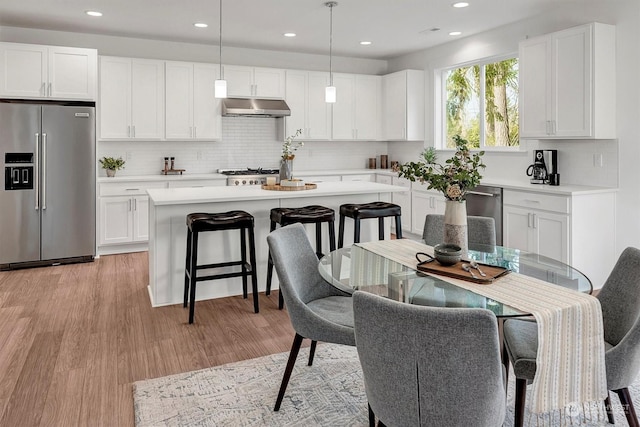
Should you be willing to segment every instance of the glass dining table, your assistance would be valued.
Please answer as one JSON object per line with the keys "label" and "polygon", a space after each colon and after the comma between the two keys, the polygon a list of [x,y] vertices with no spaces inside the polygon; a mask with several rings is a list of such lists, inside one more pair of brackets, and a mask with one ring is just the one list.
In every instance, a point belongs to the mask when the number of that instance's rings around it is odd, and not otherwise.
{"label": "glass dining table", "polygon": [[[337,288],[348,293],[360,290],[388,297],[398,301],[412,304],[439,307],[456,307],[485,308],[490,310],[499,318],[526,316],[530,314],[460,287],[450,283],[443,278],[407,266],[358,246],[354,245],[333,251],[320,259],[318,269],[323,278]],[[578,270],[566,264],[539,254],[498,246],[471,245],[465,260],[474,260],[482,265],[496,266],[527,276],[536,278],[559,286],[590,294],[593,288],[589,279]]]}

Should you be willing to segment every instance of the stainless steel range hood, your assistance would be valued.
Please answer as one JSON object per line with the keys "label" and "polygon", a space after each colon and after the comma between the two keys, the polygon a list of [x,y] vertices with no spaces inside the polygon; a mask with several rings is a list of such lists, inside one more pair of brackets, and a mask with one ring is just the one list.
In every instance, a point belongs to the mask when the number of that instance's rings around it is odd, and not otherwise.
{"label": "stainless steel range hood", "polygon": [[291,112],[288,106],[284,100],[266,99],[258,99],[230,98],[222,99],[222,116],[229,117],[237,116],[258,117],[279,117],[290,116]]}

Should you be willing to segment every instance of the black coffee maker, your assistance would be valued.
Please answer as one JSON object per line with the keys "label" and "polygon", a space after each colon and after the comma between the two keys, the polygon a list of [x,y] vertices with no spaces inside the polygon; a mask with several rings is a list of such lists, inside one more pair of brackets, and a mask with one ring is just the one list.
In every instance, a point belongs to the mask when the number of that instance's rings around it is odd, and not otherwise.
{"label": "black coffee maker", "polygon": [[559,175],[557,169],[557,150],[534,150],[534,163],[527,168],[526,175],[531,177],[530,182],[533,184],[544,184],[559,185]]}

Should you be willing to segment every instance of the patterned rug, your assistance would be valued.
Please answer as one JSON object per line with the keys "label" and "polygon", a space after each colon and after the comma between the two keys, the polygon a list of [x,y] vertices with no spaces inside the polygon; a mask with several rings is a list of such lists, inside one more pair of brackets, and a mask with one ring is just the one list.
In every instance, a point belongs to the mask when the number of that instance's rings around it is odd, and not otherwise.
{"label": "patterned rug", "polygon": [[[196,371],[136,382],[133,388],[136,427],[176,426],[183,427],[190,426],[349,426],[368,427],[367,405],[362,380],[362,374],[355,348],[330,344],[318,344],[313,367],[307,367],[308,348],[301,350],[279,413],[273,412],[273,408],[288,356],[287,352]],[[543,421],[526,415],[525,425],[554,426],[580,424],[577,418],[560,422],[559,417]],[[513,376],[510,378],[505,426],[513,426]],[[617,397],[612,396],[617,426],[628,426]],[[640,408],[640,385],[637,380],[631,390],[636,408]],[[594,421],[587,421],[584,426],[611,426],[605,421],[597,421],[597,414],[593,412]]]}

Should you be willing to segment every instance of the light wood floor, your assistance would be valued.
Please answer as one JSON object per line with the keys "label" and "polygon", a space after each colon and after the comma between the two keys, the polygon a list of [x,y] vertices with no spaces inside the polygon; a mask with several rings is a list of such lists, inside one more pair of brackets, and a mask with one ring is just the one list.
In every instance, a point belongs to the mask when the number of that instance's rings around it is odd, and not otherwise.
{"label": "light wood floor", "polygon": [[[277,310],[277,291],[269,297],[260,295],[260,314],[253,314],[252,298],[233,297],[196,303],[196,319],[193,325],[187,325],[188,312],[179,305],[151,309],[147,290],[148,276],[147,252],[131,254],[104,256],[92,263],[0,272],[0,426],[133,426],[132,382],[184,372],[289,350],[294,334],[285,311]],[[215,281],[198,285],[215,287]]]}

